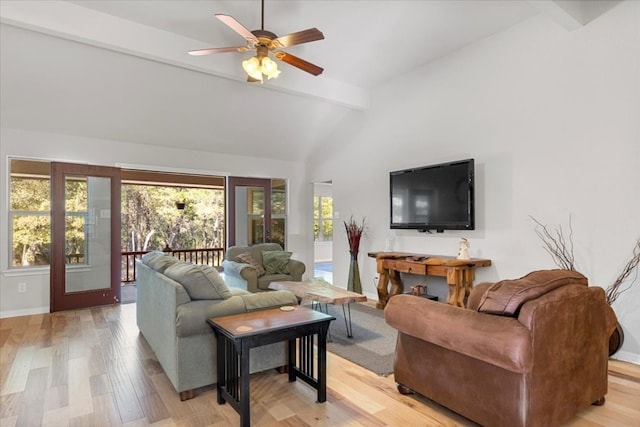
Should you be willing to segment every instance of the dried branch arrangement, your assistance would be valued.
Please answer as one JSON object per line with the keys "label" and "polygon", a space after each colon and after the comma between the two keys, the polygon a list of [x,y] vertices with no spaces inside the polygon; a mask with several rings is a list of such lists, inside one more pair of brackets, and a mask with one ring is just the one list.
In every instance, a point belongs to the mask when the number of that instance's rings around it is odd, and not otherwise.
{"label": "dried branch arrangement", "polygon": [[620,294],[630,288],[638,280],[638,274],[637,270],[635,276],[625,288],[620,289],[621,284],[629,277],[631,273],[640,263],[640,237],[636,242],[636,244],[633,250],[633,256],[627,263],[620,274],[616,279],[606,290],[606,294],[607,302],[611,305],[617,299]]}
{"label": "dried branch arrangement", "polygon": [[349,245],[349,249],[352,256],[357,255],[359,250],[360,243],[361,237],[364,232],[365,223],[365,219],[363,218],[361,223],[359,223],[351,216],[349,220],[344,222],[345,229],[347,234]]}
{"label": "dried branch arrangement", "polygon": [[569,230],[567,236],[561,225],[556,230],[550,231],[548,227],[540,222],[532,216],[529,217],[537,224],[535,231],[544,244],[543,248],[551,255],[556,265],[562,269],[575,271],[575,263],[573,242],[572,239],[573,233],[571,221],[571,216],[569,216]]}
{"label": "dried branch arrangement", "polygon": [[[569,231],[567,236],[561,226],[556,229],[551,231],[548,227],[540,222],[532,216],[529,217],[536,223],[536,233],[540,238],[544,244],[544,248],[552,257],[556,265],[563,269],[576,271],[575,266],[574,249],[572,240],[573,232],[571,222],[571,216],[569,216]],[[632,258],[628,261],[620,274],[613,283],[606,288],[606,296],[607,302],[611,305],[618,297],[622,293],[634,285],[638,279],[638,274],[637,270],[635,276],[627,286],[621,289],[621,285],[625,282],[640,263],[640,237],[636,242],[633,252]]]}

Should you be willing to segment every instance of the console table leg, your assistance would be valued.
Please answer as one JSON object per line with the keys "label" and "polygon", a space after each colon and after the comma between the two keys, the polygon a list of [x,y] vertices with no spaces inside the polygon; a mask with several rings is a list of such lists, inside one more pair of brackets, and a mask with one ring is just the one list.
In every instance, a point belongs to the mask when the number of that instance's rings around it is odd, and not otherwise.
{"label": "console table leg", "polygon": [[473,286],[474,274],[473,269],[466,267],[449,267],[447,270],[447,282],[449,287],[449,291],[447,299],[447,304],[459,307],[464,307],[467,299]]}
{"label": "console table leg", "polygon": [[382,261],[378,261],[377,271],[379,275],[379,280],[377,286],[378,299],[377,308],[382,309],[385,307],[387,302],[389,298],[388,290],[388,286],[389,278],[388,271],[382,267]]}
{"label": "console table leg", "polygon": [[403,293],[404,287],[402,280],[400,271],[396,270],[392,270],[389,274],[390,279],[392,284],[389,297],[391,297]]}
{"label": "console table leg", "polygon": [[449,291],[447,299],[447,304],[459,307],[464,307],[464,298],[465,294],[463,282],[463,272],[460,268],[456,267],[449,267],[447,270],[447,282],[449,287]]}

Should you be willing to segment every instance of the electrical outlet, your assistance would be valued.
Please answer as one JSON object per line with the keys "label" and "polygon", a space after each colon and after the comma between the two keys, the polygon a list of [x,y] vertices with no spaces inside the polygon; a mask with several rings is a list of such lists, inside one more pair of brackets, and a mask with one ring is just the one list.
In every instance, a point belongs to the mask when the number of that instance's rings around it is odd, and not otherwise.
{"label": "electrical outlet", "polygon": [[26,291],[26,283],[24,282],[20,282],[22,283],[18,283],[18,292],[21,293],[25,293]]}

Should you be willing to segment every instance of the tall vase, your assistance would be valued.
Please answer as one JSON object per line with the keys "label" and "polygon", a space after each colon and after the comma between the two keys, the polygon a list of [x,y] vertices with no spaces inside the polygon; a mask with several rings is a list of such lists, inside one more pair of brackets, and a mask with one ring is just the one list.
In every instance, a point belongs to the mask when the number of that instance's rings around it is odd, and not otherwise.
{"label": "tall vase", "polygon": [[356,251],[355,253],[351,253],[351,259],[350,263],[348,279],[347,290],[358,293],[362,293],[361,283],[357,258],[358,254]]}

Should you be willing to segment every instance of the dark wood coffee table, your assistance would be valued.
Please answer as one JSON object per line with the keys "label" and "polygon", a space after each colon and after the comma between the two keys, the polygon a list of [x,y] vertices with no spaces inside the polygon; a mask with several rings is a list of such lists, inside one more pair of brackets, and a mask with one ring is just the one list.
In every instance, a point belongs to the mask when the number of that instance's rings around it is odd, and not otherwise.
{"label": "dark wood coffee table", "polygon": [[[317,401],[321,403],[326,401],[326,341],[329,324],[336,317],[308,308],[296,306],[287,308],[291,311],[284,311],[280,308],[268,309],[228,316],[208,319],[207,322],[213,330],[217,340],[217,403],[224,404],[227,400],[240,415],[241,426],[250,426],[249,365],[249,353],[251,348],[288,340],[288,373],[290,383],[299,378],[317,390]],[[317,336],[317,377],[314,377],[314,336]]]}

